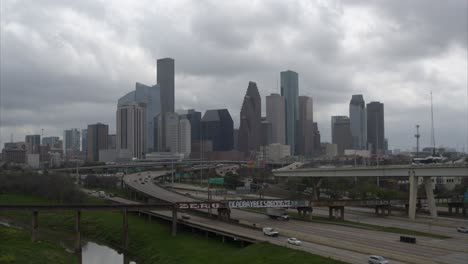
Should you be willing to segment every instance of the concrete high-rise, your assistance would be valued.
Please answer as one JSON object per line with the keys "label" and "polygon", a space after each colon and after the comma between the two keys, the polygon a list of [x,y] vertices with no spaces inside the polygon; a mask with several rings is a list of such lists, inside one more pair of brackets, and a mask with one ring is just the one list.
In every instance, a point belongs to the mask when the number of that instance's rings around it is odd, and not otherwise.
{"label": "concrete high-rise", "polygon": [[146,103],[146,143],[147,149],[144,151],[147,153],[155,150],[157,146],[155,139],[156,137],[154,128],[155,128],[154,120],[156,116],[160,113],[161,109],[160,85],[148,86],[137,82],[135,86],[135,90],[129,93],[122,97],[118,101],[118,107],[123,105],[135,103]]}
{"label": "concrete high-rise", "polygon": [[266,120],[266,118],[261,118],[263,119],[261,122],[261,133],[260,138],[261,138],[260,142],[261,146],[266,146],[272,144],[272,123]]}
{"label": "concrete high-rise", "polygon": [[130,152],[133,158],[143,159],[147,149],[147,124],[146,120],[147,110],[147,106],[145,103],[137,102],[121,105],[117,108],[117,125],[116,144],[117,152],[121,152],[122,150],[126,150]]}
{"label": "concrete high-rise", "polygon": [[249,82],[247,90],[242,106],[240,114],[240,125],[238,135],[238,150],[243,152],[258,151],[260,144],[261,120],[261,100],[259,92],[257,86],[255,82]]}
{"label": "concrete high-rise", "polygon": [[372,154],[383,154],[384,148],[385,131],[384,126],[384,104],[379,102],[372,102],[367,105],[367,140],[370,146],[369,150],[371,150]]}
{"label": "concrete high-rise", "polygon": [[39,135],[27,135],[25,136],[26,150],[27,154],[38,154],[41,142],[41,136]]}
{"label": "concrete high-rise", "polygon": [[286,133],[285,128],[286,124],[285,113],[286,102],[284,97],[278,94],[272,94],[266,97],[266,120],[272,124],[272,143],[286,144],[285,133]]}
{"label": "concrete high-rise", "polygon": [[367,115],[366,111],[365,102],[362,95],[352,95],[352,98],[350,102],[349,109],[350,121],[352,140],[352,149],[367,149]]}
{"label": "concrete high-rise", "polygon": [[51,146],[49,147],[54,148],[58,145],[60,138],[58,136],[52,136],[48,137],[43,137],[42,140],[42,145]]}
{"label": "concrete high-rise", "polygon": [[352,141],[350,123],[350,119],[346,116],[332,116],[331,122],[332,134],[332,143],[337,145],[337,151],[338,155],[344,155],[344,149],[350,149],[352,145]]}
{"label": "concrete high-rise", "polygon": [[194,109],[191,109],[187,110],[177,110],[178,115],[179,113],[180,119],[186,119],[190,122],[191,128],[191,140],[194,141],[200,141],[201,139],[201,112],[195,111]]}
{"label": "concrete high-rise", "polygon": [[297,154],[307,156],[311,156],[313,153],[313,146],[314,142],[313,139],[314,135],[313,116],[313,102],[311,97],[305,96],[299,96],[299,113],[297,127],[297,136],[296,143],[297,141],[296,150]]}
{"label": "concrete high-rise", "polygon": [[289,70],[281,72],[281,94],[285,99],[285,108],[286,140],[286,144],[291,146],[291,154],[294,155],[296,154],[295,146],[296,148],[296,136],[297,124],[299,108],[298,96],[299,92],[298,81],[298,73]]}
{"label": "concrete high-rise", "polygon": [[313,139],[314,143],[313,144],[313,152],[315,156],[319,156],[322,154],[321,147],[321,137],[320,132],[318,128],[318,123],[314,121],[313,126],[314,135]]}
{"label": "concrete high-rise", "polygon": [[87,129],[82,129],[81,132],[81,150],[84,155],[86,155],[87,151]]}
{"label": "concrete high-rise", "polygon": [[108,125],[100,123],[88,125],[87,132],[87,160],[93,162],[99,161],[99,150],[106,150],[108,147],[107,141],[108,139]]}
{"label": "concrete high-rise", "polygon": [[63,144],[62,143],[63,149],[63,154],[68,157],[74,156],[77,155],[80,150],[80,132],[78,129],[74,128],[72,129],[66,130],[64,131]]}
{"label": "concrete high-rise", "polygon": [[[160,113],[157,118],[157,124],[158,146],[161,148],[157,150],[161,152],[183,153],[185,157],[189,156],[191,152],[192,135],[191,130],[191,125],[190,120],[188,120],[186,114],[180,115],[176,113]],[[165,126],[160,126],[158,125],[164,122]],[[160,130],[165,129],[165,132]],[[165,134],[165,137],[160,136]]]}
{"label": "concrete high-rise", "polygon": [[207,110],[204,115],[202,119],[202,139],[211,141],[213,146],[213,151],[231,151],[233,148],[234,139],[233,141],[233,122],[232,118],[227,109],[218,109],[216,110]]}
{"label": "concrete high-rise", "polygon": [[179,135],[178,141],[179,149],[178,153],[183,153],[185,157],[189,157],[189,156],[191,152],[191,141],[192,137],[191,128],[191,124],[189,120],[185,118],[181,118],[179,122],[179,126],[178,137]]}
{"label": "concrete high-rise", "polygon": [[174,89],[175,85],[175,64],[174,59],[170,58],[157,59],[157,83],[161,90],[161,113],[171,112],[171,113],[175,112],[175,93]]}

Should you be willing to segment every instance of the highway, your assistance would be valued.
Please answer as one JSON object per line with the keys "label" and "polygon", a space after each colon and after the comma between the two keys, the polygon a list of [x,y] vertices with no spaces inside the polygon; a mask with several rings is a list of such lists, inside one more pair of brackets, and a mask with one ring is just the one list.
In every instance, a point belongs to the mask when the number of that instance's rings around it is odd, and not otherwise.
{"label": "highway", "polygon": [[[418,243],[414,245],[399,242],[399,235],[397,234],[366,230],[334,225],[310,223],[301,221],[293,221],[283,222],[270,219],[262,214],[233,209],[231,213],[231,218],[239,220],[242,224],[251,225],[255,224],[258,227],[267,226],[277,228],[280,232],[289,236],[294,236],[302,240],[325,246],[330,250],[327,256],[334,256],[330,253],[338,249],[357,252],[367,256],[369,254],[378,254],[405,262],[416,263],[468,263],[468,248],[463,247],[465,240],[468,241],[467,237],[442,240],[424,237],[417,237]],[[148,172],[126,175],[124,178],[125,183],[132,188],[153,197],[166,201],[175,202],[196,201],[196,199],[172,192],[152,183],[152,179],[167,173],[159,171],[157,172]],[[213,224],[222,222],[205,219]],[[458,235],[454,230],[452,234]],[[373,221],[379,221],[376,217]]]}
{"label": "highway", "polygon": [[[198,226],[204,226],[210,229],[214,229],[228,233],[234,233],[240,236],[251,238],[258,241],[265,241],[275,245],[284,246],[303,251],[335,259],[354,264],[366,263],[367,261],[368,255],[357,252],[335,248],[319,244],[303,241],[300,246],[289,245],[286,241],[288,237],[283,235],[275,238],[263,235],[260,230],[256,231],[250,228],[219,221],[194,215],[190,215],[190,219],[183,219],[182,214],[178,214],[178,220],[179,224],[195,224]],[[131,204],[135,204],[136,202],[118,197],[107,197],[107,199],[117,203]],[[158,215],[169,219],[172,218],[172,211],[157,211],[151,211],[152,215]],[[392,263],[399,264],[405,262],[392,261]]]}

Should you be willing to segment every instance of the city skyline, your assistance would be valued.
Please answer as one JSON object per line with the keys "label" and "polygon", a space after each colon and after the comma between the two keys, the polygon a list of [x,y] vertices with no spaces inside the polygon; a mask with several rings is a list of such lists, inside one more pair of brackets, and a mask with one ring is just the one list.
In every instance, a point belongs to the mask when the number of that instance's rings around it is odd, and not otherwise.
{"label": "city skyline", "polygon": [[[218,5],[219,13],[232,18],[234,23],[225,26],[250,32],[256,36],[266,38],[267,28],[260,26],[283,12],[286,16],[285,22],[275,22],[278,27],[300,33],[311,23],[310,32],[292,43],[282,41],[275,47],[275,39],[283,40],[282,36],[295,36],[283,31],[272,41],[261,41],[262,49],[226,57],[223,62],[216,58],[228,51],[238,51],[246,47],[256,47],[252,42],[235,40],[246,40],[244,35],[233,35],[232,46],[227,46],[225,41],[205,26],[224,20],[222,15],[214,17],[199,16],[194,12],[186,11],[205,40],[195,39],[194,47],[201,51],[194,55],[183,48],[189,42],[181,41],[176,46],[169,43],[189,37],[173,26],[166,29],[145,28],[134,38],[127,32],[103,22],[93,12],[95,6],[71,6],[71,16],[44,17],[57,35],[49,36],[44,31],[44,25],[32,19],[24,19],[31,10],[49,8],[61,11],[53,2],[39,6],[32,4],[27,8],[21,8],[21,3],[6,3],[2,5],[2,22],[1,103],[1,143],[9,142],[13,132],[15,141],[22,141],[25,135],[38,134],[44,129],[44,136],[61,136],[66,128],[84,129],[89,124],[100,122],[108,124],[110,132],[115,133],[115,103],[118,97],[132,90],[136,82],[155,84],[155,58],[171,57],[177,60],[175,90],[175,108],[194,109],[203,112],[209,109],[228,108],[237,129],[243,96],[238,87],[244,87],[249,80],[257,82],[262,100],[270,93],[279,93],[278,72],[289,68],[299,73],[300,94],[314,98],[314,122],[318,123],[323,142],[331,141],[329,124],[330,116],[348,114],[349,98],[353,93],[385,103],[385,137],[389,139],[390,148],[411,149],[414,145],[414,125],[421,124],[421,146],[430,146],[430,89],[434,95],[434,116],[437,144],[462,149],[466,144],[466,121],[460,130],[460,123],[452,121],[456,119],[466,120],[466,75],[467,62],[466,23],[458,23],[466,18],[466,3],[451,3],[424,5],[416,0],[412,3],[396,2],[393,6],[385,3],[365,4],[337,3],[337,7],[312,4],[309,8],[297,3],[298,12],[318,12],[335,22],[323,28],[325,22],[314,19],[298,18],[294,29],[291,18],[295,12],[279,3],[265,7],[261,4],[244,15],[233,16],[231,12],[242,4]],[[107,29],[110,35],[103,35],[99,43],[76,30],[70,30],[60,23],[68,19],[91,27],[96,23],[96,31]],[[242,18],[258,18],[259,28],[250,29],[241,23]],[[36,47],[24,35],[35,34],[45,45]],[[156,36],[171,29],[175,32],[162,41],[152,38],[149,30]],[[350,29],[344,22],[356,13],[363,14]],[[313,40],[314,33],[323,39],[312,43],[308,49],[298,44]],[[117,18],[128,26],[139,22],[124,19],[128,13]],[[401,37],[388,33],[394,23]],[[161,15],[155,19],[166,25],[170,19]],[[107,49],[107,54],[91,48],[91,44]],[[270,58],[264,53],[271,50],[281,50]],[[203,4],[195,4],[193,10],[205,10]],[[412,13],[417,18],[410,23],[405,19]],[[79,56],[71,57],[67,47],[76,51]],[[381,46],[375,40],[379,38],[390,44]],[[441,15],[427,16],[437,9]],[[377,10],[382,16],[378,17],[369,8]],[[419,40],[421,36],[429,36],[423,42]],[[145,12],[156,12],[149,6]],[[405,46],[405,40],[410,41],[411,47]],[[59,56],[53,56],[51,52],[56,50]],[[21,94],[28,94],[31,98],[26,98]],[[262,117],[266,108],[262,105]],[[208,49],[213,42],[216,47]],[[323,64],[324,58],[331,62]],[[356,45],[364,47],[357,50]]]}

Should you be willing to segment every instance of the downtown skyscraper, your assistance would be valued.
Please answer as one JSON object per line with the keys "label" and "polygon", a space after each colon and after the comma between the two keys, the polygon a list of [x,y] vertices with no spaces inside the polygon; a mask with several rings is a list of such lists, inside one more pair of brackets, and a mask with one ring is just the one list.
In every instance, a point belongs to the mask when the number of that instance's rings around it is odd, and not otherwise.
{"label": "downtown skyscraper", "polygon": [[296,150],[297,154],[305,156],[311,156],[313,153],[313,145],[314,143],[313,138],[314,134],[313,115],[313,102],[311,97],[305,96],[299,96],[299,114],[298,118],[297,129]]}
{"label": "downtown skyscraper", "polygon": [[352,98],[350,102],[349,109],[350,121],[352,140],[352,148],[355,149],[361,149],[359,150],[367,149],[367,116],[365,102],[362,94],[352,95]]}
{"label": "downtown skyscraper", "polygon": [[[99,151],[108,149],[108,125],[100,123],[88,125],[87,132],[87,160],[93,162],[99,161]],[[79,140],[78,142],[78,148],[79,146]]]}
{"label": "downtown skyscraper", "polygon": [[296,146],[296,142],[297,124],[299,108],[298,93],[299,95],[298,78],[298,73],[288,70],[280,73],[281,81],[281,94],[285,99],[285,118],[286,144],[291,146],[291,155],[296,154],[295,148]]}
{"label": "downtown skyscraper", "polygon": [[379,102],[372,102],[367,105],[367,138],[372,154],[381,154],[385,150],[384,145],[385,136],[384,119],[384,104]]}
{"label": "downtown skyscraper", "polygon": [[137,102],[121,105],[119,105],[117,112],[117,125],[116,146],[118,151],[126,150],[130,153],[132,158],[142,159],[147,151],[147,121],[146,123],[147,108],[145,103]]}
{"label": "downtown skyscraper", "polygon": [[337,149],[338,155],[344,155],[344,151],[351,148],[352,144],[351,130],[350,125],[350,119],[346,116],[332,116],[331,120],[332,138],[332,143],[337,145]]}
{"label": "downtown skyscraper", "polygon": [[258,151],[260,145],[261,129],[261,100],[259,92],[257,86],[255,82],[249,82],[247,90],[242,106],[240,114],[240,125],[238,135],[238,150],[242,152]]}
{"label": "downtown skyscraper", "polygon": [[286,105],[284,97],[278,94],[272,94],[266,97],[266,120],[271,123],[272,129],[272,136],[271,143],[285,144],[286,141],[285,136],[286,131],[285,130],[286,123],[285,114],[285,107]]}

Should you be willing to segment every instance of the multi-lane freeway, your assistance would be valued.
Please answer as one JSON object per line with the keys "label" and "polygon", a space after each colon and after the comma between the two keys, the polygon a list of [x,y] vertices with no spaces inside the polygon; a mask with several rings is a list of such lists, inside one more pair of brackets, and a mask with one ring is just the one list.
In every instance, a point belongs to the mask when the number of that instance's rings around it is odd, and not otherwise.
{"label": "multi-lane freeway", "polygon": [[[267,226],[276,228],[283,234],[297,237],[306,242],[299,248],[318,254],[343,259],[338,256],[348,256],[345,261],[355,263],[363,263],[368,254],[374,254],[383,255],[391,259],[400,261],[404,263],[468,263],[468,235],[462,234],[457,234],[455,229],[446,229],[433,224],[434,232],[442,231],[454,238],[444,240],[417,236],[417,244],[408,244],[399,242],[399,235],[395,234],[369,230],[358,229],[350,227],[313,223],[293,220],[285,222],[270,219],[262,214],[234,209],[231,212],[231,218],[239,220],[242,224],[260,227]],[[170,202],[179,202],[196,201],[196,199],[168,190],[153,183],[154,178],[161,176],[168,172],[156,171],[125,175],[124,180],[127,186],[146,195]],[[211,226],[221,226],[234,230],[241,227],[211,219],[198,217],[190,219]],[[262,236],[260,231],[255,231],[251,229],[242,230],[253,236]],[[271,241],[276,244],[284,244],[284,238]],[[395,224],[406,220],[393,220]],[[381,218],[373,218],[377,223]],[[414,226],[421,225],[417,222]],[[354,258],[348,258],[351,254]],[[409,224],[407,228],[413,226]]]}

